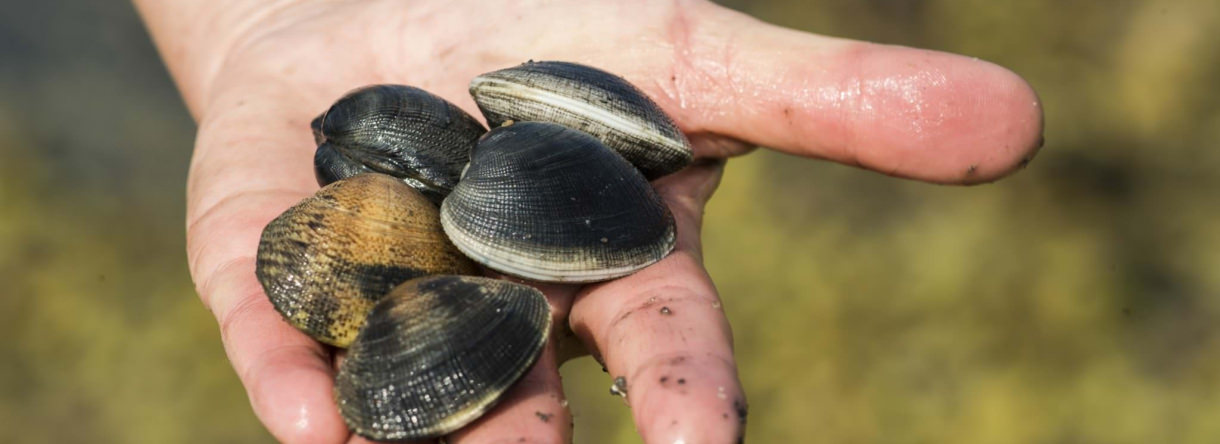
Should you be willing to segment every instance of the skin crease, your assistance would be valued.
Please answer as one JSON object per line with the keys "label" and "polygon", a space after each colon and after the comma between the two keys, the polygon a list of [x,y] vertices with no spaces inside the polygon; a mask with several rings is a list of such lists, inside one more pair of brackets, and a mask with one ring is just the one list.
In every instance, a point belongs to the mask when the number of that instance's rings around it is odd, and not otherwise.
{"label": "skin crease", "polygon": [[625,376],[637,429],[647,443],[730,443],[743,435],[745,401],[733,359],[730,330],[709,275],[703,270],[699,236],[703,206],[718,184],[725,157],[742,154],[757,144],[795,155],[847,163],[895,176],[940,183],[979,183],[997,179],[1021,167],[1041,146],[1042,116],[1037,96],[1014,73],[987,62],[937,52],[843,40],[782,29],[702,1],[467,1],[317,1],[251,2],[247,0],[162,2],[137,0],[137,4],[199,128],[188,183],[188,260],[202,300],[217,317],[226,351],[249,396],[255,413],[278,440],[296,443],[363,442],[349,434],[332,401],[333,353],[281,321],[254,277],[254,254],[263,225],[315,190],[309,120],[349,89],[373,83],[404,83],[427,89],[478,115],[465,89],[474,75],[531,60],[573,60],[623,75],[657,101],[691,137],[700,160],[691,168],[654,182],[678,221],[679,247],[669,258],[630,277],[585,287],[542,285],[556,311],[556,335],[537,364],[492,412],[447,439],[451,442],[563,442],[571,440],[571,417],[563,397],[556,366],[581,347],[603,362],[612,376]]}

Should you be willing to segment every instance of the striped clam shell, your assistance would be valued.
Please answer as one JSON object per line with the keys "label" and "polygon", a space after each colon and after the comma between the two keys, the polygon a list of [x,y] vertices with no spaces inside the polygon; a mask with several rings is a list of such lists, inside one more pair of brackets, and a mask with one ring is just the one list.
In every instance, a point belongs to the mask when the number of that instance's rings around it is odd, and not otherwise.
{"label": "striped clam shell", "polygon": [[549,334],[551,322],[549,305],[541,292],[528,286],[479,277],[453,276],[432,276],[409,281],[396,288],[371,311],[367,326],[352,345],[336,376],[335,393],[341,414],[352,430],[364,437],[380,440],[408,440],[438,437],[454,431],[482,415],[527,371],[540,354]]}
{"label": "striped clam shell", "polygon": [[472,80],[469,90],[492,128],[508,121],[539,121],[559,124],[591,134],[632,163],[650,180],[678,171],[692,162],[693,154],[689,141],[667,115],[641,91],[620,77],[592,67],[573,63],[552,61],[531,62],[481,75]]}

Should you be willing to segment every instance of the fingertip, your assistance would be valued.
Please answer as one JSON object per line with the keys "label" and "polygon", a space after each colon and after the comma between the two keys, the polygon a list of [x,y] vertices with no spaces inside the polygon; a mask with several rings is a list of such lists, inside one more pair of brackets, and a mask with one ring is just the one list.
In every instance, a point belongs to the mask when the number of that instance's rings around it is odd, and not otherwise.
{"label": "fingertip", "polygon": [[741,442],[745,431],[747,405],[731,361],[711,357],[679,356],[660,360],[657,364],[645,367],[634,375],[634,382],[629,392],[635,422],[639,433],[648,443],[730,443]]}
{"label": "fingertip", "polygon": [[940,183],[968,184],[992,181],[1011,173],[1027,162],[1041,145],[1042,125],[1041,102],[1030,85],[1013,71],[988,61],[939,51],[866,43],[855,43],[844,46],[833,66],[838,66],[827,87],[807,100],[803,113],[809,124],[803,133],[807,141],[790,144],[786,149],[797,154],[814,155],[864,167],[890,175]]}
{"label": "fingertip", "polygon": [[330,353],[319,344],[284,321],[271,305],[254,277],[252,260],[238,260],[217,271],[205,288],[221,327],[221,337],[230,360],[245,388],[255,414],[277,440],[288,443],[332,443],[346,439],[348,430],[339,415],[332,396],[333,378]]}
{"label": "fingertip", "polygon": [[252,368],[246,376],[251,404],[257,416],[278,441],[288,443],[329,443],[342,442],[348,438],[348,430],[337,410],[332,396],[333,377],[329,364],[316,356],[312,351],[295,348],[285,348],[269,352],[257,368]]}
{"label": "fingertip", "polygon": [[979,60],[990,69],[991,84],[995,86],[993,93],[997,110],[995,115],[999,118],[1007,118],[1011,122],[1008,133],[998,135],[996,143],[1005,145],[998,152],[989,174],[984,173],[978,177],[968,177],[962,182],[973,183],[989,181],[1001,178],[1026,166],[1044,145],[1044,113],[1041,100],[1031,84],[1015,72],[1000,65]]}
{"label": "fingertip", "polygon": [[871,63],[861,71],[873,79],[865,94],[870,96],[864,108],[877,110],[872,119],[864,118],[857,121],[855,139],[867,141],[870,132],[876,136],[874,149],[862,150],[861,163],[877,166],[878,170],[891,174],[934,182],[970,184],[993,181],[1011,173],[1028,163],[1042,145],[1043,119],[1041,102],[1031,85],[1012,70],[985,60],[942,52],[883,45],[869,56]]}

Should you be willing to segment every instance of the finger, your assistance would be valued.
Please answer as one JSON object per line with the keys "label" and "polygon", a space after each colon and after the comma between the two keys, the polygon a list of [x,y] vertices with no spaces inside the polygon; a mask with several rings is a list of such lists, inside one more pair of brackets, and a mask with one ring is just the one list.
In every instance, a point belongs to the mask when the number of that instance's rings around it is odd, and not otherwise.
{"label": "finger", "polygon": [[[652,184],[671,210],[678,226],[676,250],[694,253],[701,263],[702,262],[700,237],[703,211],[706,204],[719,185],[726,163],[725,158],[709,158],[696,159],[693,164],[681,172],[658,179]],[[715,144],[714,140],[708,140],[704,143]],[[701,143],[694,146],[706,146]]]}
{"label": "finger", "polygon": [[679,238],[677,250],[662,261],[633,275],[604,284],[589,287],[578,296],[572,310],[571,323],[576,332],[602,361],[612,376],[622,378],[638,431],[646,442],[737,442],[743,433],[745,402],[733,361],[730,329],[711,281],[702,268],[698,253],[698,228],[703,204],[716,186],[721,165],[713,163],[698,164],[656,184],[673,211],[678,225]]}
{"label": "finger", "polygon": [[286,323],[272,307],[254,276],[254,260],[248,259],[232,262],[217,271],[202,290],[218,319],[226,352],[248,394],[252,406],[259,419],[278,440],[289,443],[336,443],[348,438],[347,428],[338,413],[331,395],[333,376],[329,352],[316,342]]}
{"label": "finger", "polygon": [[671,79],[653,87],[687,132],[713,132],[798,155],[830,159],[898,176],[945,183],[972,183],[999,178],[1026,163],[1041,145],[1042,121],[1041,103],[1029,84],[1009,70],[989,62],[941,52],[829,38],[773,26],[719,6],[709,5],[677,12],[668,31],[675,47],[668,73],[650,73],[651,79]]}
{"label": "finger", "polygon": [[661,262],[632,276],[596,287],[580,299],[573,312],[574,328],[579,336],[587,339],[612,376],[622,380],[638,431],[646,442],[677,442],[724,443],[737,442],[743,431],[744,399],[737,376],[731,348],[731,333],[710,282],[692,255],[686,252],[676,252]]}
{"label": "finger", "polygon": [[278,169],[277,159],[290,158],[284,150],[299,149],[300,145],[283,141],[290,124],[255,118],[268,101],[251,100],[249,106],[228,104],[226,112],[217,112],[203,119],[188,188],[188,254],[192,274],[201,298],[218,319],[226,352],[246,391],[256,415],[278,441],[294,443],[331,443],[344,441],[350,436],[332,400],[333,373],[328,350],[282,320],[265,295],[254,274],[254,255],[262,227],[281,211],[309,194],[317,186],[301,179],[307,174],[271,174]]}

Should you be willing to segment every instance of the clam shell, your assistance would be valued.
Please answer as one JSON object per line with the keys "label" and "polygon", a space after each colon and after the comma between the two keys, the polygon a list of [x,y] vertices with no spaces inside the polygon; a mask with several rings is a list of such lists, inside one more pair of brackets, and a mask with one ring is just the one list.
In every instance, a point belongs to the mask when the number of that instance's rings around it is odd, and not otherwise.
{"label": "clam shell", "polygon": [[324,135],[322,133],[322,128],[321,126],[325,113],[324,113],[314,118],[310,123],[311,133],[312,133],[316,144],[321,144],[326,140]]}
{"label": "clam shell", "polygon": [[548,337],[551,323],[549,304],[539,291],[527,286],[487,278],[456,276],[433,276],[410,281],[399,286],[372,310],[366,327],[352,345],[336,376],[335,392],[341,414],[351,429],[362,436],[379,440],[396,440],[430,438],[447,434],[476,419],[493,406],[500,397],[535,361]]}
{"label": "clam shell", "polygon": [[642,92],[622,78],[592,67],[566,62],[545,61],[528,63],[478,76],[470,83],[470,92],[492,128],[506,121],[541,121],[559,124],[591,134],[616,151],[638,168],[650,180],[678,171],[692,162],[693,154],[689,141],[667,115]]}
{"label": "clam shell", "polygon": [[471,163],[460,183],[441,206],[441,222],[447,235],[463,253],[488,267],[507,274],[540,281],[561,282],[591,282],[624,276],[659,260],[673,249],[675,237],[674,218],[651,186],[635,168],[596,139],[580,131],[548,123],[522,122],[494,129],[483,138],[472,153]]}
{"label": "clam shell", "polygon": [[[319,184],[326,185],[345,178],[365,173],[375,172],[363,164],[352,160],[344,155],[328,142],[322,141],[315,152],[314,162],[315,166],[315,174]],[[419,187],[411,186],[417,189]]]}
{"label": "clam shell", "polygon": [[332,184],[287,210],[267,225],[263,232],[257,252],[256,274],[273,305],[290,323],[322,342],[344,347],[356,336],[373,304],[398,284],[413,278],[433,274],[475,274],[476,267],[448,242],[439,225],[438,209],[419,193],[393,177],[379,174],[362,174]]}
{"label": "clam shell", "polygon": [[[352,91],[339,100],[314,124],[315,139],[319,140],[319,151],[315,156],[315,170],[322,186],[332,178],[343,178],[359,172],[374,171],[398,177],[438,204],[456,183],[476,141],[486,131],[478,121],[454,105],[437,96],[417,88],[401,85],[374,85]],[[323,154],[324,148],[332,151]]]}

